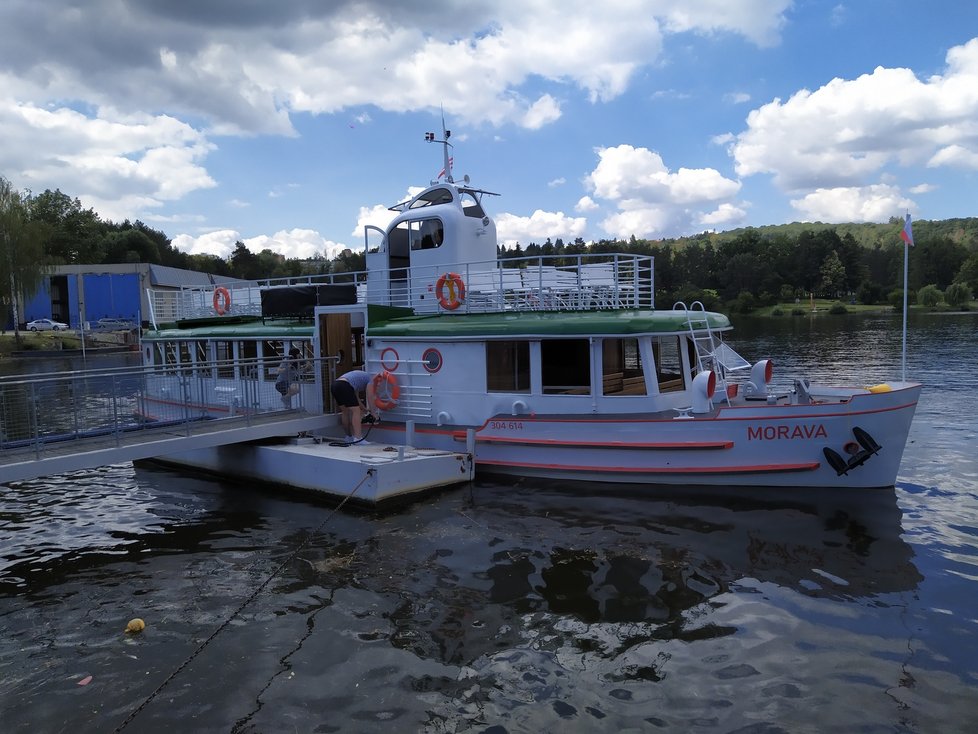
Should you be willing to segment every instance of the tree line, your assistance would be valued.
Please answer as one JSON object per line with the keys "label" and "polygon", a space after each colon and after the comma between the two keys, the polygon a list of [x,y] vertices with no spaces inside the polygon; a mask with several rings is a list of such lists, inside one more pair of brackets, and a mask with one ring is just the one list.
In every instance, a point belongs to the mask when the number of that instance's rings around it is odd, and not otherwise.
{"label": "tree line", "polygon": [[[904,221],[895,217],[886,225],[866,225],[876,241],[859,242],[853,229],[861,225],[783,225],[659,241],[632,238],[627,241],[605,239],[588,245],[580,238],[567,245],[560,239],[499,252],[501,258],[552,256],[571,264],[573,255],[624,252],[655,257],[656,302],[661,305],[701,300],[706,307],[748,312],[759,306],[803,300],[813,297],[868,304],[901,304],[905,245],[898,237]],[[909,249],[908,300],[914,304],[918,293],[926,295],[927,306],[943,301],[955,306],[966,305],[978,291],[978,219],[966,219],[950,230],[941,222],[915,222],[915,245]]]}
{"label": "tree line", "polygon": [[[601,240],[587,244],[580,238],[565,244],[561,238],[498,251],[501,258],[549,255],[571,263],[573,255],[623,252],[655,256],[656,303],[669,306],[674,300],[701,300],[707,307],[746,311],[758,306],[817,297],[865,303],[899,303],[902,299],[904,245],[898,237],[903,221],[894,217],[888,223],[835,225],[796,223],[662,240]],[[184,253],[175,248],[167,234],[138,221],[110,222],[59,190],[35,194],[18,192],[0,175],[0,297],[9,304],[11,292],[33,293],[49,268],[61,264],[150,263],[251,280],[364,270],[364,254],[347,250],[331,260],[322,255],[309,259],[286,258],[268,249],[254,254],[239,240],[228,257]],[[978,292],[978,218],[915,222],[915,245],[909,252],[909,302],[965,304]]]}

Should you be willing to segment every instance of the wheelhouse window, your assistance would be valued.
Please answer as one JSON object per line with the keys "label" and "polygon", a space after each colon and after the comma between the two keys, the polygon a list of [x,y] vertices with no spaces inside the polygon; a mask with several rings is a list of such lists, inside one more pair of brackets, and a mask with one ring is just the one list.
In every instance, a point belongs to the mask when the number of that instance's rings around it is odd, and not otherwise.
{"label": "wheelhouse window", "polygon": [[656,376],[660,393],[683,390],[685,386],[682,364],[681,349],[681,336],[664,336],[654,338],[652,344],[654,357],[656,365]]}
{"label": "wheelhouse window", "polygon": [[441,204],[451,203],[453,197],[451,191],[447,188],[436,188],[422,194],[410,204],[410,209],[414,209]]}
{"label": "wheelhouse window", "polygon": [[604,395],[646,395],[647,391],[643,372],[639,347],[637,338],[628,338],[624,339],[603,339],[602,344],[602,391]]}
{"label": "wheelhouse window", "polygon": [[473,192],[466,189],[459,191],[463,214],[468,217],[481,218],[485,217],[485,213],[479,200]]}
{"label": "wheelhouse window", "polygon": [[525,393],[530,391],[530,370],[529,341],[491,341],[486,343],[487,387],[488,392],[512,392]]}
{"label": "wheelhouse window", "polygon": [[411,250],[424,250],[437,248],[441,246],[444,240],[444,229],[441,220],[437,218],[432,218],[414,222],[409,222],[409,237]]}
{"label": "wheelhouse window", "polygon": [[591,394],[590,346],[589,341],[585,339],[556,339],[541,341],[541,370],[543,394]]}

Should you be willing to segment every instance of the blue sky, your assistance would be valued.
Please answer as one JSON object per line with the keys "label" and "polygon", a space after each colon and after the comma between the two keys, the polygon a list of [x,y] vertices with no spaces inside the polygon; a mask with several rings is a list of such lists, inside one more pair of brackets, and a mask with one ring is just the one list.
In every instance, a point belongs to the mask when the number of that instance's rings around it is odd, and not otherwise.
{"label": "blue sky", "polygon": [[291,257],[332,256],[344,247],[363,247],[362,225],[387,223],[388,207],[429,183],[441,168],[440,150],[422,137],[439,126],[442,108],[453,135],[456,178],[468,173],[475,185],[503,195],[488,202],[502,242],[526,244],[550,239],[658,238],[793,221],[886,221],[909,210],[917,220],[975,216],[978,163],[978,3],[947,0],[863,0],[840,3],[811,0],[626,0],[595,3],[588,0],[370,0],[322,2],[318,0],[4,0],[0,8],[0,173],[20,190],[60,189],[110,220],[138,219],[167,233],[181,251],[228,255],[236,240]]}

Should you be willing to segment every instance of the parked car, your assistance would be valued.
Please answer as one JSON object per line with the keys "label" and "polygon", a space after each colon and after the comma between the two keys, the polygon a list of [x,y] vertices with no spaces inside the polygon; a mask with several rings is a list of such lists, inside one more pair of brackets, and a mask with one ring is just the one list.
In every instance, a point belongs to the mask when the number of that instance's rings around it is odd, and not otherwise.
{"label": "parked car", "polygon": [[132,330],[136,328],[136,324],[132,321],[120,318],[101,318],[94,324],[93,329],[99,331],[109,331]]}
{"label": "parked car", "polygon": [[69,328],[67,324],[46,318],[42,318],[27,323],[26,328],[31,331],[37,331],[54,330],[52,331],[66,330]]}

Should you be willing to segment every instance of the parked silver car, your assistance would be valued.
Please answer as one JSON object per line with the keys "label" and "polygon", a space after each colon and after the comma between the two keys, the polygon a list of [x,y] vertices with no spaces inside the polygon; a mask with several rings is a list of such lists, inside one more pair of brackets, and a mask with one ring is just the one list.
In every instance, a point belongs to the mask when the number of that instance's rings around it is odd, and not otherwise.
{"label": "parked silver car", "polygon": [[69,328],[67,324],[46,318],[42,318],[27,323],[26,328],[31,331],[37,331],[54,330],[52,331],[66,330]]}
{"label": "parked silver car", "polygon": [[128,331],[136,328],[136,324],[132,321],[120,318],[101,318],[93,325],[93,329],[99,331]]}

